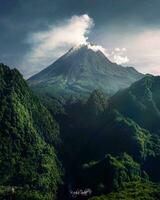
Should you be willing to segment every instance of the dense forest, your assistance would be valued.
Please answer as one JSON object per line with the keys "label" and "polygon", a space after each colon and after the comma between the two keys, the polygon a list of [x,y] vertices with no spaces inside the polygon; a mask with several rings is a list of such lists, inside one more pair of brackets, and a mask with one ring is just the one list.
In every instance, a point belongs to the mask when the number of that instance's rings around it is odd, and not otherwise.
{"label": "dense forest", "polygon": [[12,69],[0,63],[0,170],[0,199],[38,200],[87,199],[91,200],[136,199],[156,200],[160,199],[160,178],[159,174],[160,158],[160,108],[159,99],[160,77],[146,76],[134,83],[129,87],[118,92],[112,96],[108,96],[98,89],[94,90],[89,96],[82,99],[77,99],[69,98],[65,101],[47,93],[33,92],[21,75],[16,69]]}
{"label": "dense forest", "polygon": [[31,91],[22,77],[22,75],[15,69],[11,70],[2,64],[0,66],[0,141],[0,199],[8,199],[12,198],[21,200],[24,199],[41,199],[50,200],[55,199],[58,187],[62,181],[61,177],[62,175],[61,166],[57,157],[55,147],[60,145],[59,136],[59,126],[47,110],[39,101]]}

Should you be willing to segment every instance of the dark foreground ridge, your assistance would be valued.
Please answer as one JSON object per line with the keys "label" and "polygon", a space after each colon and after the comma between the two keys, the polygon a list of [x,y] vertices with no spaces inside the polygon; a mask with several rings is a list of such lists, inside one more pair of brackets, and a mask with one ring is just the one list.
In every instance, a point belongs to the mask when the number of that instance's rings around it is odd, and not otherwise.
{"label": "dark foreground ridge", "polygon": [[[11,70],[6,66],[0,63],[0,169],[0,199],[37,200],[81,200],[85,199],[98,200],[122,199],[126,200],[131,199],[159,200],[160,188],[159,184],[160,180],[159,172],[160,160],[160,136],[159,111],[159,94],[160,82],[159,77],[147,76],[133,84],[127,89],[120,91],[112,97],[106,97],[103,91],[97,90],[92,91],[87,99],[73,101],[69,100],[65,103],[53,98],[49,98],[43,94],[39,96],[41,101],[34,95],[21,75],[16,69]],[[149,111],[150,116],[146,115]]]}
{"label": "dark foreground ridge", "polygon": [[58,126],[47,110],[33,94],[19,72],[15,69],[11,70],[6,66],[0,63],[0,199],[9,199],[24,200],[28,199],[47,200],[52,200],[56,198],[56,193],[61,180],[61,174],[54,146],[58,145],[58,139],[57,139],[59,132]]}

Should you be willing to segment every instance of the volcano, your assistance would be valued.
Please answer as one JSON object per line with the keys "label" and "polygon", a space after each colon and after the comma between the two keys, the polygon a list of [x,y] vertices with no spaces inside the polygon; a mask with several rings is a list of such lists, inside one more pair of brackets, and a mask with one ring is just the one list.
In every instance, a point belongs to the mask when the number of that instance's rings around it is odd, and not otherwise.
{"label": "volcano", "polygon": [[28,82],[32,89],[41,94],[47,93],[53,96],[60,96],[66,98],[73,96],[79,98],[85,97],[89,95],[93,90],[99,90],[103,91],[105,95],[111,96],[119,90],[129,87],[132,83],[142,78],[144,75],[135,70],[133,67],[124,67],[115,63],[111,62],[105,55],[102,51],[92,49],[92,46],[86,45],[81,45],[71,49],[64,55],[57,60],[52,64],[37,74],[29,78]]}

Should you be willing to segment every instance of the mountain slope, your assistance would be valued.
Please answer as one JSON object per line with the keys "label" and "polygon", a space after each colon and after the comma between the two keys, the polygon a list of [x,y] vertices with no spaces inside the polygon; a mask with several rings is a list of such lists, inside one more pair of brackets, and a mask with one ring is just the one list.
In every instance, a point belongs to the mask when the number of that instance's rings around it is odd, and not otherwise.
{"label": "mountain slope", "polygon": [[[66,171],[66,185],[76,192],[77,189],[91,188],[93,195],[98,195],[104,193],[104,194],[110,192],[107,190],[113,191],[114,185],[116,182],[119,189],[126,182],[136,181],[148,178],[152,181],[159,182],[160,180],[158,175],[158,168],[160,161],[160,137],[152,134],[147,130],[140,127],[136,122],[129,118],[124,116],[116,110],[110,110],[108,99],[106,97],[102,92],[95,90],[90,96],[87,101],[80,101],[74,102],[70,105],[65,105],[64,110],[61,117],[58,118],[61,129],[61,133],[63,145],[62,152],[63,161]],[[127,160],[126,158],[126,163],[130,163],[131,165],[123,166],[125,170],[119,167],[119,155],[125,155],[126,152],[131,159]],[[109,153],[117,164],[116,168],[113,166],[107,165],[105,157]],[[134,163],[139,163],[139,175],[133,174],[137,171],[134,167]],[[130,178],[135,175],[135,179]],[[134,192],[136,193],[136,188]],[[131,160],[135,161],[130,162]]]}
{"label": "mountain slope", "polygon": [[153,76],[149,75],[138,81],[123,91],[119,92],[113,96],[110,100],[110,104],[111,108],[114,108],[126,116],[131,118],[143,127],[149,130],[153,133],[160,134],[160,123],[159,125],[160,117],[160,94],[159,90],[160,86],[160,77],[158,76]]}
{"label": "mountain slope", "polygon": [[72,49],[59,59],[51,65],[37,74],[31,77],[28,82],[33,89],[38,93],[47,93],[54,96],[56,95],[60,96],[67,97],[73,96],[80,97],[88,96],[93,90],[98,89],[102,90],[105,94],[109,95],[113,94],[119,90],[130,86],[130,84],[143,77],[143,75],[137,72],[134,68],[128,67],[123,67],[112,62],[108,60],[106,56],[100,51],[95,51],[90,48],[86,45],[83,45]]}
{"label": "mountain slope", "polygon": [[56,123],[46,109],[39,102],[34,96],[20,74],[16,69],[11,70],[6,66],[0,63],[0,137],[0,198],[3,199],[14,198],[23,200],[32,199],[36,200],[41,199],[47,200],[51,199],[55,199],[58,184],[60,183],[60,170],[58,164],[57,159],[53,145],[58,145],[58,135],[59,131]]}
{"label": "mountain slope", "polygon": [[137,181],[125,184],[124,185],[121,189],[115,192],[113,192],[107,195],[105,195],[89,198],[89,200],[136,200],[134,199],[141,200],[159,200],[160,198],[160,185],[157,185],[150,182],[135,182]]}

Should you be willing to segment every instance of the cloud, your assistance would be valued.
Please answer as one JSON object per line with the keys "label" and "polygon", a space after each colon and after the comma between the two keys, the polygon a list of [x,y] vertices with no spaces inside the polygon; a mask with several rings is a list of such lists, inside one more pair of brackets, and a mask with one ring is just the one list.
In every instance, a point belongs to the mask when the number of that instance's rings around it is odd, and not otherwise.
{"label": "cloud", "polygon": [[[126,65],[132,66],[142,73],[150,73],[156,75],[160,75],[160,27],[143,27],[145,26],[138,27],[134,27],[130,29],[127,28],[123,26],[121,26],[121,30],[117,31],[117,27],[113,26],[112,26],[100,32],[100,31],[96,33],[97,37],[98,38],[93,38],[97,41],[98,41],[106,47],[113,50],[116,54],[115,50],[119,50],[116,48],[123,49],[125,46],[123,57],[128,56],[129,60]],[[114,59],[113,56],[112,59]],[[109,29],[110,31],[107,30]]]}
{"label": "cloud", "polygon": [[126,56],[126,51],[127,51],[125,47],[121,48],[117,47],[113,49],[109,55],[109,57],[111,61],[116,63],[120,65],[121,64],[125,64],[129,62],[129,59],[127,55]]}
{"label": "cloud", "polygon": [[25,55],[23,61],[21,65],[23,67],[22,72],[24,74],[28,77],[33,74],[36,73],[53,62],[56,59],[63,54],[70,48],[73,46],[76,46],[82,44],[87,44],[88,37],[87,36],[94,25],[93,19],[91,18],[86,14],[78,16],[76,16],[76,15],[67,20],[65,20],[57,25],[51,25],[48,29],[47,31],[42,31],[35,33],[30,34],[26,42],[30,44],[32,47],[30,52]]}
{"label": "cloud", "polygon": [[105,56],[109,57],[109,51],[105,48],[100,45],[93,45],[89,43],[87,45],[89,49],[91,49],[96,52],[99,51],[101,51]]}
{"label": "cloud", "polygon": [[129,62],[129,58],[127,56],[115,55],[114,54],[114,59],[113,59],[115,63],[120,64],[124,64]]}
{"label": "cloud", "polygon": [[73,47],[70,51],[70,53],[71,53],[76,50],[77,50],[82,47],[84,46],[88,48],[89,49],[93,50],[94,52],[101,51],[107,58],[109,55],[109,50],[108,50],[105,48],[104,48],[100,45],[91,44],[90,42],[86,41],[86,42]]}
{"label": "cloud", "polygon": [[[127,44],[128,42],[129,53],[131,55],[132,55],[131,63],[139,70],[144,73],[151,73],[159,76],[160,72],[160,29],[151,29],[149,30],[145,30],[142,32],[132,37],[130,41],[126,41]],[[130,44],[131,46],[130,48],[129,46]]]}
{"label": "cloud", "polygon": [[103,52],[105,56],[107,56],[110,60],[119,64],[127,63],[129,61],[128,57],[124,54],[126,53],[126,49],[117,47],[113,50],[110,50],[99,45],[90,44],[88,40],[88,35],[94,25],[94,20],[86,14],[79,16],[75,15],[70,18],[65,20],[57,25],[50,25],[46,31],[41,31],[34,33],[30,34],[25,42],[31,45],[30,51],[24,56],[23,61],[20,66],[22,66],[21,71],[27,78],[36,73],[40,71],[55,61],[59,57],[66,53],[69,49],[73,47],[77,48],[80,45],[87,45],[89,49],[91,49],[94,51],[99,51]]}
{"label": "cloud", "polygon": [[[144,28],[140,31],[142,32],[132,33],[127,33],[124,37],[119,34],[118,33],[117,38],[121,38],[120,40],[115,42],[117,45],[122,47],[123,44],[126,47],[127,51],[127,56],[131,59],[129,59],[127,64],[134,67],[139,71],[143,73],[149,73],[157,75],[159,75],[160,73],[160,29],[158,28],[153,28],[147,29],[149,28]],[[121,56],[126,54],[126,50],[124,48],[123,54],[119,55]],[[118,57],[118,61],[122,59]],[[125,59],[125,55],[123,59],[127,60],[127,58]],[[114,59],[117,59],[116,55]]]}
{"label": "cloud", "polygon": [[113,49],[107,49],[103,47],[100,45],[91,45],[89,42],[88,44],[88,48],[93,50],[94,51],[100,51],[113,62],[114,62],[120,65],[121,64],[125,64],[129,62],[129,58],[125,55],[127,50],[124,47],[122,48],[117,47],[112,50]]}

